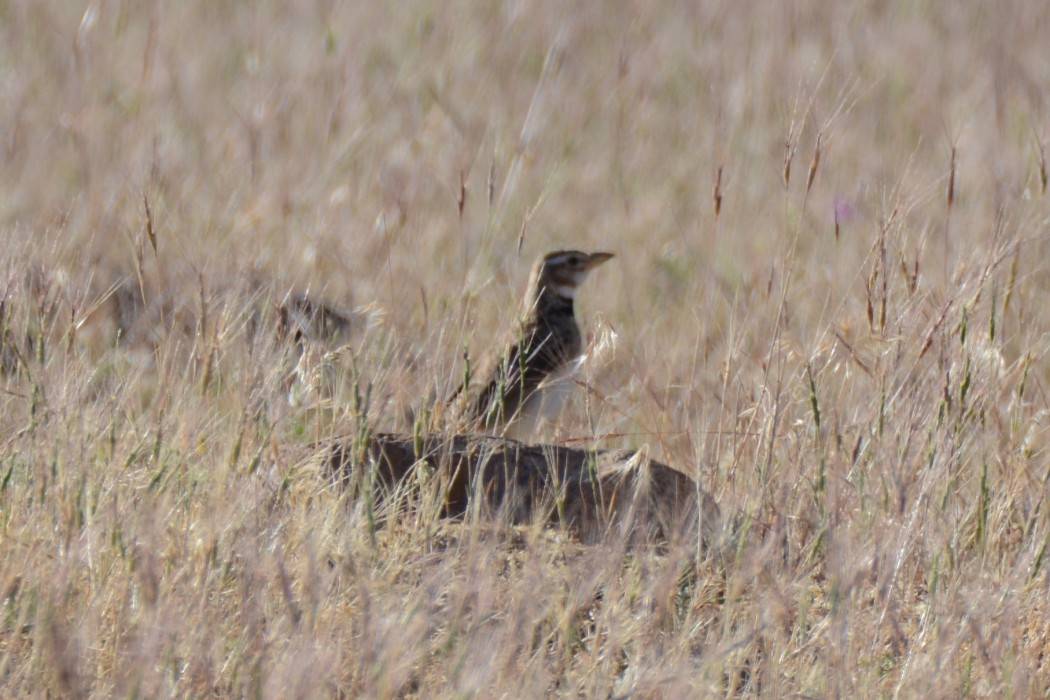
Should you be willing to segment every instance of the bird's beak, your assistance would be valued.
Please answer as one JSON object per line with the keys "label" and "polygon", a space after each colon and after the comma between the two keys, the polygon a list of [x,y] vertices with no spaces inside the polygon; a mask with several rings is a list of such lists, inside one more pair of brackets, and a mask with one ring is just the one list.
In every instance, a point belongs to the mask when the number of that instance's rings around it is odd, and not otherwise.
{"label": "bird's beak", "polygon": [[589,254],[587,269],[590,270],[595,268],[614,257],[614,253],[600,252],[599,252]]}

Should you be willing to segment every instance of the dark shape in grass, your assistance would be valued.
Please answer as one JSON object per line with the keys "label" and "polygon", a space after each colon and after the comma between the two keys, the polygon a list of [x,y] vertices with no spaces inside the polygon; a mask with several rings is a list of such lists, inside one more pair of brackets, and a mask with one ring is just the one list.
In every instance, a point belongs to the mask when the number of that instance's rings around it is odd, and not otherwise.
{"label": "dark shape in grass", "polygon": [[696,539],[696,533],[702,530],[707,541],[719,518],[719,508],[691,477],[636,450],[594,450],[551,444],[525,444],[514,440],[480,435],[452,435],[430,434],[418,436],[378,433],[361,440],[350,437],[336,439],[324,447],[320,455],[325,470],[342,485],[359,489],[370,483],[379,499],[410,494],[418,485],[431,484],[439,490],[443,515],[453,517],[463,515],[476,506],[505,514],[514,523],[539,517],[563,524],[577,532],[583,540],[597,541],[617,532],[631,539],[654,539],[685,544]]}

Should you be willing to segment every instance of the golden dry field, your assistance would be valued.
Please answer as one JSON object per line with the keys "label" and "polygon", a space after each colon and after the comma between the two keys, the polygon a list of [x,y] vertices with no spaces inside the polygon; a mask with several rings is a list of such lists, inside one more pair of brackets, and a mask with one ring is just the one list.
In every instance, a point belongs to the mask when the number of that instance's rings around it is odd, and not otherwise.
{"label": "golden dry field", "polygon": [[[350,697],[355,698],[1030,697],[1050,694],[1050,194],[1050,4],[1030,0],[936,3],[921,0],[698,2],[173,2],[0,0],[0,697]],[[531,260],[559,247],[616,252],[581,288],[576,309],[592,352],[566,413],[536,439],[586,448],[634,448],[693,477],[722,513],[703,542],[584,540],[564,518],[515,520],[481,507],[453,520],[421,489],[400,502],[337,488],[316,465],[318,440],[442,429],[443,404],[472,360],[515,325]],[[309,344],[301,360],[279,310],[296,293],[343,311],[350,329]]]}

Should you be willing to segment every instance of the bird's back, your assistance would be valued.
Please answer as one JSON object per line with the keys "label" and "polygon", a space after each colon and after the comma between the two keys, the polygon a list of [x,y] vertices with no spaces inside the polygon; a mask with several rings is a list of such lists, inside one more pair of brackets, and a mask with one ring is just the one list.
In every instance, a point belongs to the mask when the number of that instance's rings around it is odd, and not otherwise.
{"label": "bird's back", "polygon": [[485,427],[491,429],[515,420],[520,410],[546,379],[566,367],[580,355],[582,347],[581,335],[573,315],[571,299],[565,308],[531,314],[516,336],[480,375],[482,379],[480,391],[469,400],[463,418],[479,422]]}

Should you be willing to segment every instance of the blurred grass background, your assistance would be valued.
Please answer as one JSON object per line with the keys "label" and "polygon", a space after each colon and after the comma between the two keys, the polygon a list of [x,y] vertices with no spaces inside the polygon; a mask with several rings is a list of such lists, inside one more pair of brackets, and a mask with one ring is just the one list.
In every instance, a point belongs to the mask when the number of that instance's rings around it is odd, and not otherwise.
{"label": "blurred grass background", "polygon": [[[0,683],[10,695],[522,696],[843,695],[1035,695],[1047,693],[1047,328],[1047,160],[1050,10],[1039,3],[793,2],[380,4],[276,1],[255,3],[0,2],[0,210],[4,379],[0,402]],[[408,430],[459,380],[464,351],[475,356],[513,322],[530,261],[562,246],[618,253],[582,289],[577,313],[610,348],[556,431],[542,437],[646,448],[698,479],[728,515],[721,544],[700,558],[583,547],[559,529],[458,527],[388,512],[384,529],[370,531],[363,511],[296,466],[313,438],[352,430],[363,420],[376,429]],[[356,313],[329,412],[287,405],[288,350],[269,341],[273,307],[292,288]]]}

